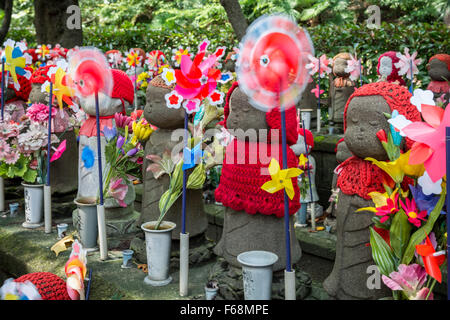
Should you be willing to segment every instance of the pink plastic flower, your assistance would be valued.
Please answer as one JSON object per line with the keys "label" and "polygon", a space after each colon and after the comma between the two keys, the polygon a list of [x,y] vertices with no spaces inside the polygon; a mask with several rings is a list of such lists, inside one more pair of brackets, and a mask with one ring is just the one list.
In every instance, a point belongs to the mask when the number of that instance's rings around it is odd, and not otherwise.
{"label": "pink plastic flower", "polygon": [[115,199],[116,199],[121,207],[127,207],[126,203],[123,201],[128,191],[128,185],[124,184],[122,184],[122,178],[117,179],[113,180],[112,179],[109,190],[109,194]]}
{"label": "pink plastic flower", "polygon": [[0,122],[0,139],[5,140],[12,137],[16,137],[18,136],[20,132],[20,128],[18,124],[11,122],[10,123],[4,122]]}
{"label": "pink plastic flower", "polygon": [[427,211],[425,210],[418,212],[418,210],[414,199],[410,200],[409,198],[406,198],[404,204],[400,199],[400,203],[405,213],[408,217],[409,222],[419,228],[421,224],[420,220],[425,221],[424,217],[428,216],[427,215]]}
{"label": "pink plastic flower", "polygon": [[133,121],[133,119],[132,118],[127,116],[120,113],[116,113],[114,116],[116,126],[120,128],[125,128],[125,126],[128,126],[128,131],[130,132],[132,131],[132,127],[131,124]]}
{"label": "pink plastic flower", "polygon": [[8,143],[6,141],[2,140],[0,140],[0,159],[4,158],[10,151],[10,147]]}
{"label": "pink plastic flower", "polygon": [[379,207],[376,208],[376,213],[374,213],[378,216],[381,216],[380,222],[383,223],[389,219],[391,215],[395,214],[398,210],[398,200],[399,196],[398,192],[395,196],[394,200],[391,199],[391,197],[387,197],[386,200],[386,205]]}
{"label": "pink plastic flower", "polygon": [[450,109],[448,106],[445,110],[436,106],[422,104],[422,116],[425,122],[414,122],[403,128],[403,131],[407,137],[416,142],[412,147],[409,162],[411,165],[423,163],[432,181],[435,182],[443,177],[446,171],[445,134],[445,128],[450,125]]}
{"label": "pink plastic flower", "polygon": [[[48,121],[48,106],[44,104],[38,103],[36,104],[32,104],[27,110],[26,114],[31,121],[42,123]],[[57,110],[54,108],[52,108],[52,118],[56,117]]]}
{"label": "pink plastic flower", "polygon": [[[425,283],[427,279],[427,274],[424,268],[417,264],[413,264],[409,265],[401,264],[398,268],[398,272],[392,272],[388,277],[382,274],[382,279],[385,285],[392,290],[397,291],[403,291],[407,297],[411,300],[424,300],[428,294],[429,288],[424,287]],[[433,300],[433,295],[431,292],[429,300]]]}
{"label": "pink plastic flower", "polygon": [[11,148],[10,152],[5,155],[4,160],[6,164],[13,165],[17,162],[20,156],[19,152],[15,151],[12,149]]}

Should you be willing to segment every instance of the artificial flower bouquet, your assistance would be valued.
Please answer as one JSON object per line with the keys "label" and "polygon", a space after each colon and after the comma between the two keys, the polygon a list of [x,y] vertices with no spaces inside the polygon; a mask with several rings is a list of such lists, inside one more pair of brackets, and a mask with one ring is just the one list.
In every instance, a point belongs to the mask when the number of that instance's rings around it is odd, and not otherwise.
{"label": "artificial flower bouquet", "polygon": [[[450,107],[445,110],[437,106],[419,103],[418,108],[425,122],[411,122],[394,110],[392,114],[386,114],[390,127],[390,133],[380,129],[377,135],[388,155],[390,161],[381,161],[371,158],[366,158],[386,173],[383,185],[386,191],[384,193],[372,192],[368,194],[376,206],[358,209],[357,211],[370,211],[375,213],[373,220],[375,224],[370,230],[370,243],[373,258],[381,274],[384,284],[392,290],[394,299],[425,300],[433,299],[432,291],[436,282],[442,282],[441,266],[445,261],[446,236],[446,227],[444,207],[446,197],[445,184],[445,130],[440,130],[450,125]],[[401,146],[406,137],[413,143],[411,150],[402,153]],[[414,103],[414,96],[410,101]]]}
{"label": "artificial flower bouquet", "polygon": [[[46,124],[48,121],[48,107],[46,110],[42,109],[38,112],[32,108],[29,108],[26,115],[22,117],[22,121],[18,123],[12,121],[6,116],[4,121],[0,123],[0,175],[9,178],[20,177],[26,182],[31,183],[44,184],[46,175],[46,163],[48,140],[48,128]],[[53,153],[51,161],[55,161],[61,156],[65,149],[65,140],[56,148],[52,146]],[[54,134],[51,134],[51,145],[56,144],[61,140]],[[54,117],[53,111],[51,116]]]}
{"label": "artificial flower bouquet", "polygon": [[103,196],[106,198],[112,198],[116,200],[120,206],[126,207],[125,198],[129,189],[134,184],[132,183],[140,178],[140,170],[144,154],[143,145],[153,131],[149,124],[145,122],[145,119],[134,119],[116,112],[115,117],[116,126],[111,128],[104,127],[103,132],[107,142],[105,149],[105,158],[108,168],[103,187]]}

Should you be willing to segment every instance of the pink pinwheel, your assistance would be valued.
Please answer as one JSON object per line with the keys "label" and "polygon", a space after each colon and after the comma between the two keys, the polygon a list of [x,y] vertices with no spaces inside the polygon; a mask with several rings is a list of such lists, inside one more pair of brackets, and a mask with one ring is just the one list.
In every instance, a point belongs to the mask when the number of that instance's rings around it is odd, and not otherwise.
{"label": "pink pinwheel", "polygon": [[414,122],[402,129],[405,135],[415,142],[412,147],[409,162],[411,165],[423,163],[432,181],[435,182],[443,177],[446,171],[445,134],[446,127],[450,125],[450,108],[443,109],[439,107],[430,105],[422,104],[422,116],[425,122]]}
{"label": "pink pinwheel", "polygon": [[358,79],[359,78],[363,68],[361,64],[360,65],[360,61],[351,55],[350,54],[351,59],[347,61],[347,67],[345,68],[345,72],[350,74],[350,76],[349,78],[354,81]]}
{"label": "pink pinwheel", "polygon": [[320,95],[325,92],[323,91],[325,90],[320,90],[319,92],[319,87],[317,84],[315,88],[311,90],[311,93],[314,93],[317,99],[318,97],[319,99],[319,95]]}
{"label": "pink pinwheel", "polygon": [[326,56],[324,53],[319,59],[310,55],[308,55],[308,59],[310,60],[310,63],[305,66],[309,70],[309,74],[312,75],[316,74],[319,70],[319,60],[320,62],[320,72],[319,76],[322,78],[324,77],[331,72],[331,68],[329,67],[330,61]]}
{"label": "pink pinwheel", "polygon": [[62,155],[65,152],[66,148],[66,140],[63,140],[58,147],[54,149],[55,151],[50,160],[50,162],[52,162],[58,160]]}
{"label": "pink pinwheel", "polygon": [[[417,74],[419,71],[417,67],[417,65],[421,64],[422,60],[423,59],[416,59],[417,53],[417,51],[415,52],[411,55],[409,53],[409,48],[405,48],[404,53],[404,55],[399,52],[397,52],[396,56],[400,59],[397,63],[393,64],[399,69],[398,74],[401,75],[405,75],[406,73],[407,78],[411,80],[412,79],[412,75]],[[412,73],[411,70],[411,64],[412,66]]]}
{"label": "pink pinwheel", "polygon": [[128,191],[128,185],[124,184],[122,184],[122,178],[120,178],[112,181],[109,189],[109,193],[113,198],[117,200],[117,201],[121,207],[127,207],[126,203],[124,201],[126,195]]}

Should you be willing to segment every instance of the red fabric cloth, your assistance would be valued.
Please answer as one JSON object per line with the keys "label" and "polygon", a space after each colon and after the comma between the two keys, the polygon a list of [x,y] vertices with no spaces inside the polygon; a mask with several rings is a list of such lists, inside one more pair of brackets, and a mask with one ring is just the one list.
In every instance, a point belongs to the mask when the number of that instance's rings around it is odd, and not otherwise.
{"label": "red fabric cloth", "polygon": [[28,280],[34,284],[38,290],[43,300],[71,300],[67,292],[66,282],[56,275],[48,272],[37,272],[24,275],[15,280],[15,282],[24,282]]}
{"label": "red fabric cloth", "polygon": [[[79,135],[82,136],[92,137],[93,136],[97,136],[97,131],[96,116],[92,116],[90,115],[88,119],[83,123],[80,129]],[[99,117],[100,127],[100,131],[103,131],[104,126],[105,127],[112,128],[114,115],[109,116]],[[101,132],[100,135],[103,136],[103,133]]]}
{"label": "red fabric cloth", "polygon": [[[375,191],[384,193],[383,181],[390,178],[380,168],[368,161],[355,157],[351,157],[342,163],[339,167],[340,173],[337,181],[337,185],[345,194],[350,195],[356,194],[361,197],[368,200],[371,199],[367,193]],[[375,95],[382,96],[386,101],[390,107],[391,111],[396,110],[410,121],[420,121],[421,117],[416,107],[410,103],[411,94],[406,87],[392,83],[384,82],[378,82],[365,85],[355,90],[347,102],[344,112],[344,132],[346,129],[346,118],[348,106],[351,100],[356,96],[370,96]],[[407,189],[411,179],[406,177],[403,183],[402,187]],[[406,149],[410,149],[414,142],[406,138]]]}
{"label": "red fabric cloth", "polygon": [[380,61],[382,57],[387,56],[391,58],[392,62],[392,70],[391,74],[387,77],[387,81],[389,82],[393,82],[398,81],[401,85],[405,85],[406,84],[403,78],[398,74],[398,70],[399,70],[394,64],[398,62],[399,58],[396,56],[397,52],[393,51],[389,51],[385,53],[383,53],[378,59],[377,72],[380,76],[379,69],[380,65]]}
{"label": "red fabric cloth", "polygon": [[[243,210],[249,214],[254,214],[258,213],[266,215],[274,215],[279,218],[284,216],[284,191],[282,190],[272,194],[261,189],[262,184],[272,179],[267,170],[271,158],[276,158],[282,167],[282,150],[281,145],[269,145],[261,142],[257,143],[245,142],[234,139],[226,148],[226,154],[223,165],[219,185],[215,192],[215,198],[225,206],[237,211]],[[292,180],[295,194],[292,200],[289,200],[289,214],[291,215],[298,211],[300,207],[300,194],[296,176]],[[287,158],[288,168],[296,168],[298,165],[298,159],[290,148],[287,148]],[[263,156],[267,155],[263,162],[268,162],[263,164],[259,156],[260,151]],[[271,148],[275,148],[273,154]]]}

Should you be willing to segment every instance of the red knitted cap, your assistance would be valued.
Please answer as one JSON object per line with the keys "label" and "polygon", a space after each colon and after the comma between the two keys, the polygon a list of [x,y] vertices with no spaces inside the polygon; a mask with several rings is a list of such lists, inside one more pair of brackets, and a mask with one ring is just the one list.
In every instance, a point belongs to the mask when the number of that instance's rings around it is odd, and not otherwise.
{"label": "red knitted cap", "polygon": [[[285,111],[286,125],[286,136],[287,144],[290,145],[297,143],[298,135],[296,128],[298,127],[298,121],[295,107],[292,107]],[[266,112],[266,122],[270,129],[276,129],[280,130],[280,143],[281,141],[281,113],[276,107],[270,111]],[[238,87],[238,82],[234,82],[231,87],[227,93],[226,98],[224,109],[224,121],[219,123],[220,124],[227,128],[226,125],[227,119],[229,115],[230,109],[229,105],[232,92]],[[270,134],[267,135],[270,137]]]}
{"label": "red knitted cap", "polygon": [[[24,101],[28,101],[29,95],[31,91],[31,84],[30,80],[25,77],[18,74],[17,75],[18,81],[20,85],[20,86],[19,90],[16,90],[13,83],[8,83],[8,88],[13,89],[15,93],[18,98]],[[23,68],[28,71],[32,72],[32,69],[28,67]],[[1,78],[2,74],[0,71],[0,76]],[[11,79],[11,77],[8,78]]]}
{"label": "red knitted cap", "polygon": [[430,62],[434,59],[437,59],[447,64],[447,67],[450,72],[450,55],[446,54],[437,54],[433,56],[429,59],[429,63]]}
{"label": "red knitted cap", "polygon": [[130,105],[133,104],[134,98],[134,90],[133,83],[125,72],[121,70],[115,69],[111,69],[112,73],[114,84],[111,97],[113,98],[126,100]]}
{"label": "red knitted cap", "polygon": [[13,281],[16,282],[24,282],[28,280],[34,284],[38,290],[43,300],[71,300],[67,292],[66,282],[56,275],[48,272],[37,272],[24,275]]}
{"label": "red knitted cap", "polygon": [[[354,97],[361,96],[382,96],[389,106],[391,111],[396,110],[403,115],[409,120],[414,122],[422,120],[420,114],[416,107],[410,103],[411,94],[405,86],[394,84],[396,83],[384,82],[377,82],[373,83],[367,84],[359,88],[357,88],[347,101],[344,112],[344,130],[345,132],[347,123],[346,118],[348,106],[350,102]],[[412,141],[407,138],[405,138],[408,149],[412,146]]]}
{"label": "red knitted cap", "polygon": [[32,84],[35,83],[42,84],[46,81],[50,81],[50,77],[48,77],[47,73],[51,66],[52,65],[48,65],[46,66],[40,67],[33,72],[31,77],[30,80]]}
{"label": "red knitted cap", "polygon": [[379,71],[380,65],[380,61],[382,57],[386,56],[390,58],[391,58],[392,64],[392,69],[391,73],[387,78],[387,82],[391,82],[398,81],[401,85],[405,85],[405,81],[404,80],[398,73],[398,68],[393,65],[399,61],[399,59],[396,54],[398,53],[394,51],[389,51],[385,53],[384,53],[378,58],[377,73],[379,75],[380,75]]}

